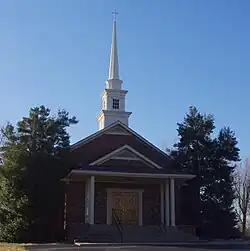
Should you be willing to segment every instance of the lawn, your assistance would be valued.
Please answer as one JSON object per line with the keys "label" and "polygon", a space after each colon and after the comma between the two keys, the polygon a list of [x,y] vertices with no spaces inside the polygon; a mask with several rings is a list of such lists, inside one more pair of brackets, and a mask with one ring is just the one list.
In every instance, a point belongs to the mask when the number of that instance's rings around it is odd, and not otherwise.
{"label": "lawn", "polygon": [[0,251],[24,251],[25,249],[22,244],[14,244],[4,243],[0,243]]}

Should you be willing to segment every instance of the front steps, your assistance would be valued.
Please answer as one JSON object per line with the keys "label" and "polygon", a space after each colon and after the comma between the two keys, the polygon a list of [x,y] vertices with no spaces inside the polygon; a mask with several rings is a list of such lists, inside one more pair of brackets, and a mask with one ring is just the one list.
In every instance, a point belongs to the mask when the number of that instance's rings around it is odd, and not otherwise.
{"label": "front steps", "polygon": [[[136,226],[123,226],[123,243],[153,243],[176,242],[184,242],[197,241],[198,239],[193,235],[181,231],[174,227],[167,227],[166,231],[163,232],[156,224],[152,226],[142,226],[144,227]],[[121,237],[119,232],[116,226],[112,225],[99,225],[98,224],[89,226],[89,229],[77,237],[76,237],[78,242],[97,243],[121,243]]]}

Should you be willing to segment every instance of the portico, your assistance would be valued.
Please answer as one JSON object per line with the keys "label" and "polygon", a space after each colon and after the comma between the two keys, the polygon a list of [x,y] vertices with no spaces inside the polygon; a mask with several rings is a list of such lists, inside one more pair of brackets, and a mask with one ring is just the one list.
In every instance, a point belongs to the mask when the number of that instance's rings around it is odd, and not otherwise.
{"label": "portico", "polygon": [[[159,212],[161,222],[167,226],[176,226],[175,212],[176,210],[175,191],[176,187],[181,185],[187,180],[193,178],[193,175],[181,174],[157,174],[143,173],[103,172],[88,170],[73,170],[69,176],[72,182],[81,180],[85,185],[85,191],[84,222],[91,225],[96,224],[105,224],[110,225],[114,224],[112,212],[115,213],[120,222],[125,225],[137,225],[141,226],[151,224],[155,224],[152,219],[154,215],[152,215],[151,210],[155,210],[155,212]],[[149,186],[155,188],[155,200],[151,198],[151,202],[147,194]],[[98,197],[100,192],[105,198],[106,203],[101,204],[98,202],[99,198]],[[100,208],[106,212],[101,217],[97,215],[100,210]]]}

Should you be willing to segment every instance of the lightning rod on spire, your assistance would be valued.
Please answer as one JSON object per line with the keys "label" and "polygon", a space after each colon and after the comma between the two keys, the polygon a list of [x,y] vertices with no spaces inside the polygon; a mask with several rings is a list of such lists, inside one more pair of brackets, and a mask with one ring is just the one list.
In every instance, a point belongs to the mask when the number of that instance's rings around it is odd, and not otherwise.
{"label": "lightning rod on spire", "polygon": [[113,16],[113,21],[116,22],[116,15],[120,13],[116,12],[116,10],[115,10],[112,12]]}

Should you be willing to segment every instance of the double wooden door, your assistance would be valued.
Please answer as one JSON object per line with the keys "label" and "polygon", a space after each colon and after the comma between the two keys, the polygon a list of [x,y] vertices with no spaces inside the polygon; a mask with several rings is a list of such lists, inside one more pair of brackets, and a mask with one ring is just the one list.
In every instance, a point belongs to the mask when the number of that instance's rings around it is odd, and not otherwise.
{"label": "double wooden door", "polygon": [[112,199],[113,203],[112,204],[112,208],[121,224],[128,225],[138,225],[139,213],[139,195],[137,191],[121,190],[117,191],[113,191],[112,194]]}

